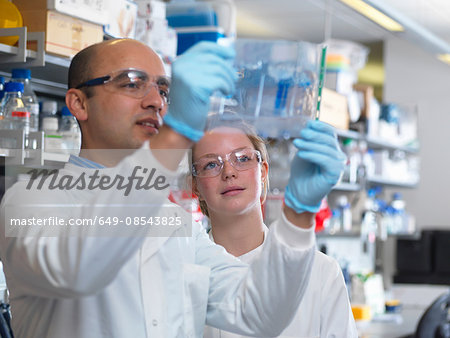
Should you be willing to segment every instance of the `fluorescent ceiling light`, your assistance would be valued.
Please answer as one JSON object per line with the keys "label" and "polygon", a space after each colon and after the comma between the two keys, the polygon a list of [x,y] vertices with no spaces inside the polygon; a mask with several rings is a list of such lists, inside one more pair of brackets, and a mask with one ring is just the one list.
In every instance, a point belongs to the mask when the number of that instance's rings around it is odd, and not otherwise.
{"label": "fluorescent ceiling light", "polygon": [[450,64],[450,54],[441,54],[437,55],[438,59],[445,63]]}
{"label": "fluorescent ceiling light", "polygon": [[354,9],[376,23],[381,26],[390,31],[399,32],[404,31],[403,26],[394,20],[377,9],[373,7],[361,0],[339,0]]}

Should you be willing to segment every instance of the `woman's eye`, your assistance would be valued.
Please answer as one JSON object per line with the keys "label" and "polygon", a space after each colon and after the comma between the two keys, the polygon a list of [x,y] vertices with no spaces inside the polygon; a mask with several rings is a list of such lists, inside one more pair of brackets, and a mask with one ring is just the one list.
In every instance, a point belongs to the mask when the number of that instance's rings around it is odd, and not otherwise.
{"label": "woman's eye", "polygon": [[237,158],[237,161],[242,162],[246,162],[251,160],[251,158],[250,157],[246,155],[241,155],[243,156],[239,156],[235,157]]}
{"label": "woman's eye", "polygon": [[203,166],[203,170],[211,170],[215,168],[219,165],[217,162],[209,162]]}

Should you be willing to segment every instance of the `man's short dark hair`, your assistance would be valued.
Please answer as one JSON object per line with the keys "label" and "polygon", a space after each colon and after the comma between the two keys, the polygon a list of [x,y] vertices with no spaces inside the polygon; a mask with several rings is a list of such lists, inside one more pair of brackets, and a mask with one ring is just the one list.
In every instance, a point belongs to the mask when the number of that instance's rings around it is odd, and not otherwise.
{"label": "man's short dark hair", "polygon": [[[68,77],[68,88],[76,88],[80,84],[90,79],[92,72],[91,70],[96,58],[96,51],[98,47],[98,44],[94,44],[82,50],[75,55],[72,60],[69,68]],[[93,96],[92,88],[83,88],[83,89],[88,97]]]}

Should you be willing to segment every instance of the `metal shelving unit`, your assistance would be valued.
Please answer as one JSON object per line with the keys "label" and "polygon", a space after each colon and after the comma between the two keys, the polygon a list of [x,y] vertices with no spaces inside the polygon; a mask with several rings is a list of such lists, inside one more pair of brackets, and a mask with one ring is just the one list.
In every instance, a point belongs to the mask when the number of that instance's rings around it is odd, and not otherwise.
{"label": "metal shelving unit", "polygon": [[29,143],[35,145],[35,149],[24,149],[25,137],[23,130],[0,130],[0,139],[10,139],[15,146],[14,148],[0,148],[0,157],[6,158],[5,165],[23,165],[31,167],[44,167],[48,166],[50,167],[59,166],[68,161],[70,154],[58,153],[45,152],[43,147],[44,139],[44,134],[42,131],[38,132],[30,132],[29,137]]}
{"label": "metal shelving unit", "polygon": [[376,177],[369,177],[366,182],[372,185],[382,185],[391,187],[406,188],[413,188],[417,187],[418,181],[412,182],[397,180],[387,179],[382,177],[378,177],[374,176]]}
{"label": "metal shelving unit", "polygon": [[[375,149],[386,149],[390,151],[403,151],[411,155],[418,154],[420,148],[415,147],[400,145],[390,142],[386,140],[367,136],[351,130],[337,130],[337,136],[340,138],[349,138],[358,141],[366,141],[368,148]],[[353,191],[355,192],[366,188],[367,185],[374,185],[376,184],[390,187],[407,188],[414,188],[418,185],[418,180],[413,182],[411,181],[404,181],[400,179],[393,179],[376,176],[374,177],[368,177],[360,184],[349,183],[343,182],[336,186],[333,190],[342,191]]]}
{"label": "metal shelving unit", "polygon": [[[19,67],[27,67],[32,69],[32,82],[34,90],[38,93],[55,96],[64,97],[67,90],[67,77],[70,60],[69,58],[60,57],[49,55],[45,53],[45,36],[44,32],[37,32],[27,33],[27,27],[21,27],[17,28],[8,28],[0,29],[0,36],[19,35],[18,47],[0,44],[0,75],[10,79],[12,69]],[[27,42],[36,41],[37,51],[27,49]]]}
{"label": "metal shelving unit", "polygon": [[404,151],[408,153],[415,154],[419,152],[419,148],[418,147],[414,147],[402,145],[398,145],[396,144],[383,139],[379,139],[371,137],[366,137],[365,139],[368,145],[368,147],[378,149],[383,148],[393,150],[397,150]]}
{"label": "metal shelving unit", "polygon": [[340,183],[338,183],[334,188],[333,186],[333,190],[337,191],[341,191],[356,192],[361,190],[362,188],[363,187],[359,184],[342,182]]}

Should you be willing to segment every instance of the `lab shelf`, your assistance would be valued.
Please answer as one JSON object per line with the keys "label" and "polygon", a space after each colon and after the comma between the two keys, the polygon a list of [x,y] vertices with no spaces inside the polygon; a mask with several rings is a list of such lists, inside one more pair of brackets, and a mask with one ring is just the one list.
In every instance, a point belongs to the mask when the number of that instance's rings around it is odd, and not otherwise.
{"label": "lab shelf", "polygon": [[[356,192],[361,190],[362,189],[361,185],[352,183],[341,182],[332,188],[332,190],[337,191],[341,191]],[[267,199],[276,200],[283,200],[284,198],[284,192],[280,192],[276,194],[272,193],[268,193],[267,198]]]}
{"label": "lab shelf", "polygon": [[[19,36],[18,47],[0,44],[0,76],[10,79],[12,68],[30,68],[32,72],[32,77],[31,82],[35,91],[39,94],[44,94],[59,97],[64,97],[67,90],[67,80],[68,70],[70,63],[70,58],[60,57],[46,54],[44,50],[45,42],[45,36],[43,32],[37,32],[27,33],[26,26],[12,29],[0,29],[0,36],[5,35],[8,30],[8,34],[16,34]],[[37,51],[27,49],[27,41],[37,41]]]}
{"label": "lab shelf", "polygon": [[52,167],[59,164],[62,164],[68,161],[70,154],[47,152],[43,149],[44,139],[44,134],[42,131],[38,132],[30,132],[29,137],[29,142],[36,144],[36,149],[24,149],[23,144],[24,144],[25,136],[22,130],[0,130],[0,139],[8,139],[13,140],[18,147],[17,149],[0,148],[0,157],[6,158],[5,165],[24,165],[33,167],[46,166],[48,165]]}
{"label": "lab shelf", "polygon": [[349,130],[336,129],[336,133],[338,137],[344,138],[348,138],[356,140],[361,139],[363,136],[359,133],[355,131]]}
{"label": "lab shelf", "polygon": [[367,179],[367,183],[374,185],[376,184],[381,185],[394,187],[405,188],[413,188],[417,187],[418,183],[418,181],[405,181],[389,179],[381,177],[374,176]]}
{"label": "lab shelf", "polygon": [[[20,50],[19,47],[12,46],[3,44],[0,43],[0,62],[5,63],[11,60],[11,56],[14,56],[18,54]],[[26,58],[31,58],[35,59],[37,55],[35,51],[28,50],[24,53]]]}
{"label": "lab shelf", "polygon": [[374,148],[378,149],[381,148],[385,148],[393,150],[398,150],[403,151],[414,154],[419,152],[419,148],[417,147],[408,146],[400,145],[387,141],[387,140],[370,137],[366,137],[365,139],[369,148]]}
{"label": "lab shelf", "polygon": [[[394,151],[403,151],[409,155],[416,155],[419,151],[418,147],[399,145],[384,139],[368,136],[352,130],[342,130],[338,129],[336,132],[338,137],[341,139],[349,138],[359,142],[366,142],[369,149],[385,149],[391,152]],[[366,178],[365,182],[358,184],[341,183],[332,190],[341,191],[357,191],[365,189],[366,187],[375,184],[392,187],[407,188],[415,188],[419,181],[405,181],[400,178],[398,179],[389,179],[379,176]]]}
{"label": "lab shelf", "polygon": [[340,232],[333,233],[317,232],[316,235],[317,237],[324,238],[360,238],[361,236],[362,235],[358,232],[353,231],[351,232],[344,232],[340,231]]}
{"label": "lab shelf", "polygon": [[362,188],[360,184],[352,183],[342,182],[333,187],[333,190],[340,191],[346,191],[355,192],[361,190]]}

